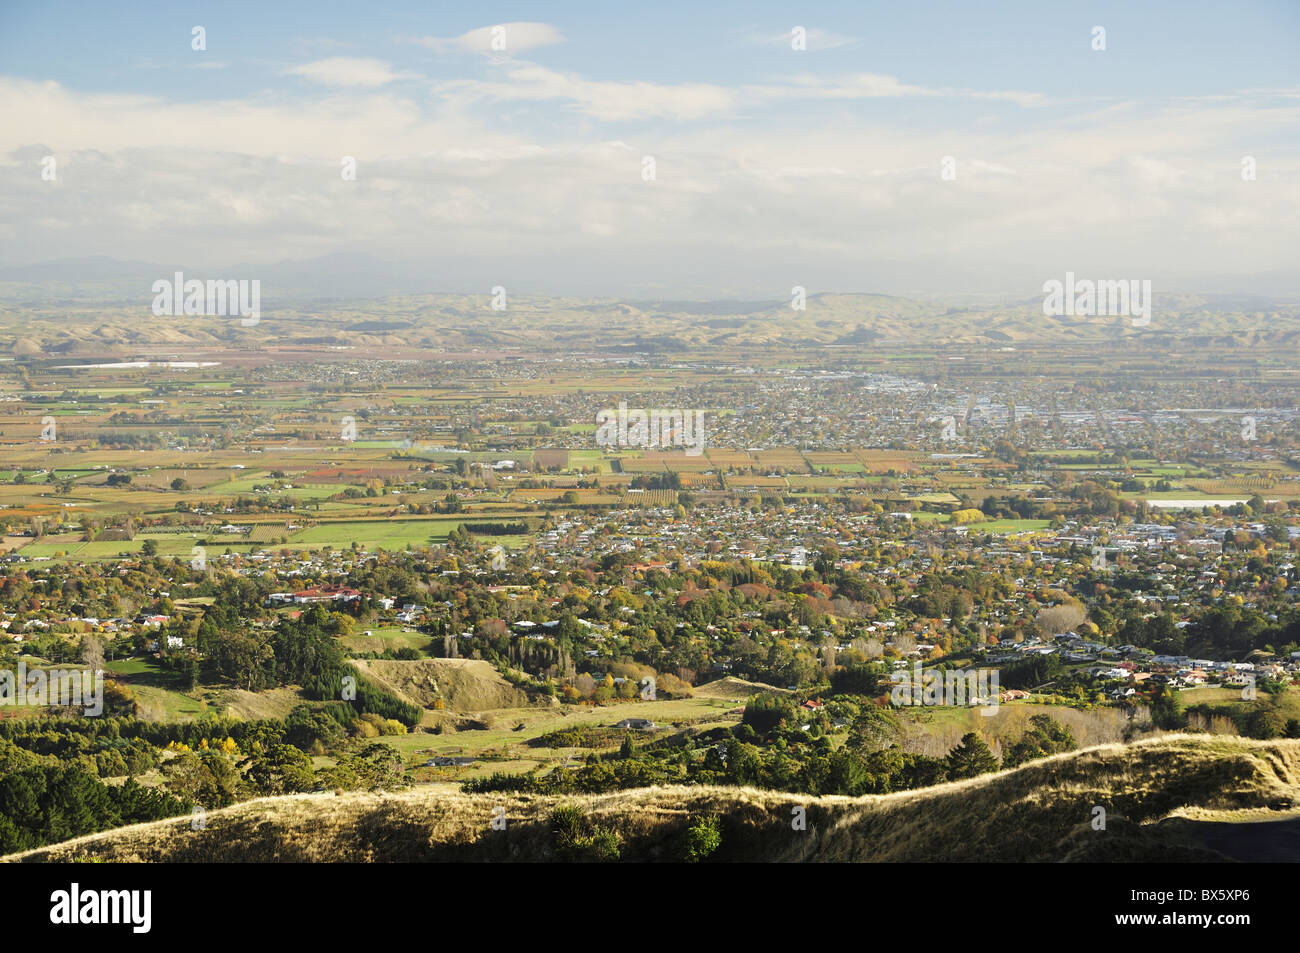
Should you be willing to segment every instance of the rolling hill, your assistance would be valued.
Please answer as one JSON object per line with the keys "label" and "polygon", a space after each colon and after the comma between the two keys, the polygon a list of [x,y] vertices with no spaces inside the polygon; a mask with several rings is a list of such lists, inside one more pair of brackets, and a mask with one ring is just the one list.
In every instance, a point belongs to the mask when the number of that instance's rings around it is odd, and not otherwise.
{"label": "rolling hill", "polygon": [[[1300,860],[1300,740],[1254,741],[1239,738],[1179,735],[1124,745],[1107,745],[1043,759],[1017,769],[920,790],[865,798],[813,797],[742,788],[708,787],[646,788],[578,798],[463,794],[443,788],[422,788],[396,793],[307,794],[257,800],[208,813],[205,826],[195,831],[188,817],[127,827],[4,858],[20,862],[548,861],[561,856],[552,812],[561,805],[577,808],[592,829],[617,832],[622,860],[655,861],[677,859],[689,823],[708,814],[718,817],[723,835],[712,860],[763,862],[943,862]],[[493,829],[492,819],[504,807],[505,830]],[[794,829],[799,808],[806,812],[806,830]],[[1104,828],[1098,827],[1098,807],[1106,811]]]}
{"label": "rolling hill", "polygon": [[793,310],[790,301],[744,302],[617,301],[519,295],[510,299],[507,311],[494,311],[487,294],[422,294],[346,300],[306,301],[265,297],[261,323],[246,328],[236,318],[153,316],[148,284],[141,282],[130,297],[93,300],[13,300],[0,291],[0,355],[57,360],[84,356],[155,357],[205,350],[345,348],[353,352],[494,350],[655,352],[669,354],[716,348],[811,347],[862,351],[923,344],[928,347],[989,349],[1124,344],[1158,350],[1176,346],[1236,350],[1294,349],[1300,342],[1300,303],[1228,296],[1157,294],[1149,325],[1135,328],[1128,317],[1044,316],[1041,295],[1013,301],[953,307],[949,303],[871,294],[814,293],[808,296],[805,310]]}

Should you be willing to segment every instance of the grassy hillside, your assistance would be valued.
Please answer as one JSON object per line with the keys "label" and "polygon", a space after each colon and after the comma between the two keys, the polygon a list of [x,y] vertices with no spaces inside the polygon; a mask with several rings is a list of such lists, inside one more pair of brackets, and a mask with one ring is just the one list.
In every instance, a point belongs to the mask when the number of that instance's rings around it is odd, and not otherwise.
{"label": "grassy hillside", "polygon": [[463,659],[423,659],[414,661],[358,660],[351,663],[366,676],[399,698],[421,707],[431,706],[440,698],[450,711],[472,711],[526,707],[531,703],[527,693],[513,686],[487,661]]}
{"label": "grassy hillside", "polygon": [[[958,862],[1296,859],[1300,824],[1300,741],[1255,741],[1217,736],[1171,736],[1128,745],[1108,745],[1037,761],[1019,769],[923,790],[855,799],[836,797],[813,798],[740,788],[653,788],[571,799],[466,794],[428,787],[396,794],[315,794],[262,799],[207,814],[205,828],[193,830],[189,818],[137,825],[6,858],[10,861],[539,861],[586,856],[561,842],[552,812],[563,804],[580,810],[586,831],[617,835],[621,860],[677,860],[692,821],[715,815],[721,824],[721,843],[711,859],[722,861],[954,861]],[[806,809],[806,830],[791,829],[796,806]],[[1106,809],[1105,830],[1093,829],[1096,806]],[[492,819],[504,807],[505,830],[493,830]]]}

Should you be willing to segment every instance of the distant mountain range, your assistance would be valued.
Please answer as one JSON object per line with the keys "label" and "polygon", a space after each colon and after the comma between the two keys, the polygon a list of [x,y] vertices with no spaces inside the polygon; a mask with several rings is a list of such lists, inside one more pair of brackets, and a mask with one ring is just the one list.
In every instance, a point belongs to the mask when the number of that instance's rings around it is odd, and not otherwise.
{"label": "distant mountain range", "polygon": [[[792,307],[792,298],[762,300],[590,299],[509,293],[503,310],[495,309],[489,287],[478,293],[430,293],[429,284],[451,281],[413,273],[410,264],[389,263],[364,255],[337,255],[311,260],[232,268],[215,275],[189,271],[181,267],[100,257],[0,267],[0,352],[32,357],[78,354],[135,354],[151,348],[315,347],[430,350],[507,349],[668,353],[694,356],[724,348],[791,347],[969,346],[991,348],[1118,343],[1289,351],[1300,345],[1300,300],[1241,295],[1156,294],[1149,325],[1118,316],[1044,316],[1042,295],[1003,301],[985,295],[914,298],[875,294],[809,293],[803,309]],[[237,318],[216,316],[157,317],[152,313],[153,283],[180,271],[188,278],[260,279],[262,316],[258,325],[245,328]]]}

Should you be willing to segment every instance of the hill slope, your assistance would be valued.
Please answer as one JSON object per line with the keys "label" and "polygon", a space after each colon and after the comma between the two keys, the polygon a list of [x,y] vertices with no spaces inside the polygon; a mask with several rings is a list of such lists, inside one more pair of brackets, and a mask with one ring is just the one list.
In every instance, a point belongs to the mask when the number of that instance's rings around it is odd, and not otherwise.
{"label": "hill slope", "polygon": [[365,675],[401,699],[421,707],[431,706],[440,698],[450,711],[475,711],[524,707],[531,703],[527,693],[510,684],[489,662],[469,659],[421,659],[412,661],[372,660],[356,660],[351,663]]}
{"label": "hill slope", "polygon": [[[192,830],[188,818],[132,826],[5,858],[11,861],[66,861],[80,859],[165,862],[242,861],[537,861],[557,858],[549,813],[561,802],[583,808],[591,822],[621,834],[623,860],[674,860],[682,833],[693,818],[714,814],[722,820],[722,843],[714,859],[734,861],[945,861],[1300,860],[1300,741],[1256,741],[1218,736],[1172,736],[1126,746],[1109,745],[1045,759],[1011,771],[923,790],[863,798],[811,797],[738,788],[651,788],[577,798],[462,794],[425,788],[393,794],[313,794],[264,799],[209,813],[204,830]],[[806,809],[807,830],[793,830],[791,819],[796,804]],[[505,807],[506,830],[492,830],[491,821],[497,807]],[[1096,806],[1107,810],[1105,830],[1093,830]]]}

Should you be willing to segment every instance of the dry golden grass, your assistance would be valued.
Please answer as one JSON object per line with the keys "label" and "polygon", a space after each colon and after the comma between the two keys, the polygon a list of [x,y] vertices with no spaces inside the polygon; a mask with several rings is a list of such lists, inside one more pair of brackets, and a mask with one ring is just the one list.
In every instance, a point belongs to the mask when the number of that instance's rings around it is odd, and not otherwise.
{"label": "dry golden grass", "polygon": [[225,716],[249,720],[285,718],[294,707],[303,702],[303,697],[298,690],[284,687],[258,692],[251,692],[241,689],[222,689],[215,700],[218,707]]}
{"label": "dry golden grass", "polygon": [[749,681],[731,676],[726,676],[714,681],[697,686],[692,691],[693,697],[735,699],[743,701],[752,695],[763,694],[789,695],[794,692],[760,682]]}
{"label": "dry golden grass", "polygon": [[449,711],[476,711],[529,707],[530,701],[528,695],[505,680],[491,664],[485,661],[465,659],[423,659],[410,661],[376,660],[355,660],[352,664],[365,675],[401,699],[424,708],[441,699]]}
{"label": "dry golden grass", "polygon": [[[1170,736],[1127,745],[1108,745],[1048,758],[1011,771],[922,790],[862,798],[810,797],[744,788],[698,787],[650,788],[574,798],[462,794],[437,785],[391,794],[312,794],[263,799],[208,813],[200,830],[187,818],[132,826],[5,858],[23,862],[91,860],[146,862],[546,861],[555,859],[549,813],[560,803],[578,805],[596,823],[620,833],[623,860],[673,860],[683,831],[693,818],[711,814],[721,818],[724,840],[714,859],[725,861],[806,862],[928,861],[979,862],[1170,859],[1177,860],[1251,859],[1279,826],[1295,825],[1300,772],[1300,741],[1256,741],[1206,736]],[[1106,829],[1092,829],[1097,806],[1107,811]],[[806,830],[796,830],[791,822],[799,808],[806,812]],[[505,830],[493,830],[492,820],[504,808]]]}

